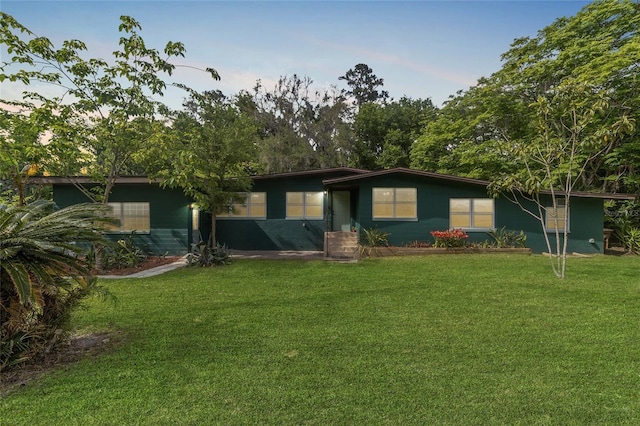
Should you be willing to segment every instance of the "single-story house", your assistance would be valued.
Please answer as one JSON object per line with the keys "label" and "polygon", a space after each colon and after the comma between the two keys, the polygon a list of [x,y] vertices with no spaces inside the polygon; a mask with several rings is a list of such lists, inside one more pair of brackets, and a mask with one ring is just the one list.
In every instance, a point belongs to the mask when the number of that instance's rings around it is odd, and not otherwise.
{"label": "single-story house", "polygon": [[[255,176],[245,202],[230,205],[227,212],[217,217],[217,240],[235,250],[324,250],[326,243],[326,234],[334,232],[359,232],[363,229],[376,228],[387,233],[391,245],[401,246],[416,241],[433,241],[430,231],[463,228],[471,241],[479,242],[490,239],[487,231],[504,227],[508,230],[527,233],[526,245],[534,252],[547,251],[543,231],[554,240],[553,220],[547,221],[547,230],[542,229],[540,222],[504,197],[492,198],[487,194],[488,181],[473,179],[403,168],[375,171],[347,168],[328,169]],[[114,187],[110,200],[114,215],[121,219],[121,226],[110,231],[114,237],[135,230],[135,238],[152,253],[185,254],[193,241],[207,238],[210,232],[210,215],[200,211],[180,190],[163,188],[159,184],[144,177],[122,177]],[[609,199],[634,199],[632,194],[572,193],[569,227],[569,252],[603,253],[604,200]],[[41,183],[53,184],[54,201],[61,207],[87,200],[68,178],[40,178]],[[547,193],[548,206],[553,205]]]}

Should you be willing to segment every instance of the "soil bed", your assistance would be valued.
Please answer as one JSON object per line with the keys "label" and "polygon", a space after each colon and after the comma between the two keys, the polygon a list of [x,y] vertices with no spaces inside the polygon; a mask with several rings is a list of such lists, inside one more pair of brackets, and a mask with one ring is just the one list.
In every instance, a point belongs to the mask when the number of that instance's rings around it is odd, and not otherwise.
{"label": "soil bed", "polygon": [[104,269],[100,271],[92,271],[93,274],[100,275],[128,275],[139,272],[154,268],[155,267],[173,263],[181,259],[179,256],[164,256],[160,257],[154,256],[149,256],[142,261],[139,265],[133,267]]}
{"label": "soil bed", "polygon": [[77,335],[73,335],[50,352],[39,358],[30,361],[18,368],[0,371],[0,398],[26,385],[30,382],[48,374],[52,371],[72,364],[86,357],[92,357],[112,349],[122,343],[125,339],[122,333],[114,331]]}

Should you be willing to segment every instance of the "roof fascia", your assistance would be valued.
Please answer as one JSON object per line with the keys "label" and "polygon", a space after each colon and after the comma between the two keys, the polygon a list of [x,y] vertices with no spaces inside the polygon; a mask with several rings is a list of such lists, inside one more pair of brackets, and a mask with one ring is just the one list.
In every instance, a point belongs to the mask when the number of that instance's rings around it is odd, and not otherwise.
{"label": "roof fascia", "polygon": [[374,177],[382,176],[392,174],[401,174],[428,177],[436,179],[453,181],[485,186],[488,186],[490,182],[476,179],[448,175],[432,172],[403,168],[394,168],[390,169],[368,172],[356,175],[324,180],[323,183],[326,185],[330,185],[338,183],[367,179]]}
{"label": "roof fascia", "polygon": [[[351,182],[392,174],[401,174],[432,178],[441,180],[471,184],[475,185],[488,186],[491,182],[482,180],[455,176],[437,173],[404,168],[395,168],[386,170],[374,171],[351,176],[329,179],[323,181],[324,186],[330,186],[336,184]],[[638,197],[633,194],[602,193],[582,192],[572,192],[571,196],[579,198],[607,199],[628,200],[633,200]],[[541,191],[542,194],[551,195],[551,191]]]}
{"label": "roof fascia", "polygon": [[[101,183],[87,176],[74,176],[70,177],[50,176],[34,176],[29,178],[29,181],[36,184],[47,185],[62,185],[85,184],[97,184]],[[148,184],[161,183],[163,179],[154,179],[144,176],[124,176],[116,178],[116,184]]]}
{"label": "roof fascia", "polygon": [[258,180],[271,179],[292,177],[320,175],[332,173],[344,172],[356,174],[360,174],[371,173],[368,170],[344,167],[340,167],[338,168],[320,169],[301,171],[289,172],[252,176],[251,178],[254,180]]}

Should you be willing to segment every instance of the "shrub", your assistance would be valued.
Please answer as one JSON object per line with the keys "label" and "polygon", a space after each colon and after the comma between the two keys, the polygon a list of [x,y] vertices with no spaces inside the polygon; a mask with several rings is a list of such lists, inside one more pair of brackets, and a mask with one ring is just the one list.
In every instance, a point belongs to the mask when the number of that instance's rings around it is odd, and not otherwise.
{"label": "shrub", "polygon": [[362,234],[360,240],[360,244],[364,246],[371,247],[379,247],[388,246],[389,244],[388,238],[389,234],[380,230],[377,228],[373,228],[369,229],[363,229]]}
{"label": "shrub", "polygon": [[613,234],[618,243],[624,247],[629,252],[633,252],[630,246],[633,246],[633,236],[635,233],[632,228],[640,229],[640,204],[636,201],[609,201],[605,203],[605,226],[612,228],[615,232]]}
{"label": "shrub", "polygon": [[85,246],[102,241],[102,223],[106,221],[105,206],[92,204],[76,205],[52,212],[53,203],[39,202],[24,206],[12,207],[0,207],[0,309],[2,313],[0,324],[0,370],[40,356],[64,340],[65,331],[72,312],[86,296],[96,292],[105,295],[105,291],[96,286],[97,280],[91,276],[87,263]]}
{"label": "shrub", "polygon": [[192,251],[187,256],[187,262],[188,266],[198,266],[203,267],[220,266],[225,265],[231,262],[231,256],[225,243],[223,246],[218,243],[214,247],[209,243],[202,242],[192,244]]}
{"label": "shrub", "polygon": [[135,230],[127,236],[117,241],[117,244],[106,246],[102,251],[102,268],[107,269],[118,269],[129,268],[137,266],[145,260],[148,255],[136,245],[134,240]]}
{"label": "shrub", "polygon": [[524,248],[526,243],[526,234],[521,230],[518,234],[514,231],[507,231],[505,226],[499,229],[494,229],[488,232],[488,235],[494,240],[495,244],[498,248],[510,248],[517,247]]}
{"label": "shrub", "polygon": [[431,234],[435,240],[434,247],[446,247],[444,248],[465,247],[465,241],[468,237],[468,234],[461,229],[452,229],[445,231],[432,231]]}
{"label": "shrub", "polygon": [[410,242],[405,245],[408,248],[428,248],[432,247],[432,243],[426,241],[422,241],[416,240],[411,242]]}
{"label": "shrub", "polygon": [[616,232],[616,236],[622,244],[625,249],[628,253],[636,254],[640,254],[640,228],[631,226],[626,226]]}
{"label": "shrub", "polygon": [[388,237],[390,234],[382,231],[377,228],[364,229],[363,227],[360,237],[359,247],[359,251],[361,255],[365,254],[369,255],[373,252],[377,252],[380,247],[388,247],[389,245]]}

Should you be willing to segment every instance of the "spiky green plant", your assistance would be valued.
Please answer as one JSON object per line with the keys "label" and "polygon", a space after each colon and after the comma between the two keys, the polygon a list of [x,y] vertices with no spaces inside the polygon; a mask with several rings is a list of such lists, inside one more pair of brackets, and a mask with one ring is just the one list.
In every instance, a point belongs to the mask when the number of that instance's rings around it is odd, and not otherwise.
{"label": "spiky green plant", "polygon": [[370,256],[373,254],[379,254],[380,247],[389,247],[388,237],[390,234],[382,231],[377,228],[371,228],[367,229],[363,228],[359,244],[359,254]]}
{"label": "spiky green plant", "polygon": [[103,223],[107,221],[103,205],[81,204],[54,211],[51,202],[38,202],[24,206],[0,207],[0,308],[2,312],[0,358],[0,368],[26,359],[37,352],[37,348],[49,346],[57,339],[69,318],[70,313],[80,300],[97,289],[95,278],[91,275],[84,255],[89,244],[104,241],[102,234]]}

